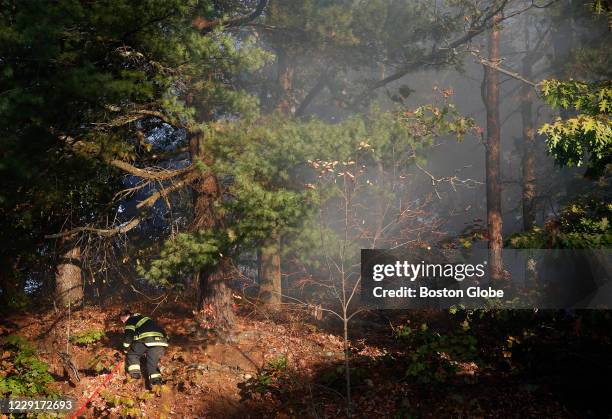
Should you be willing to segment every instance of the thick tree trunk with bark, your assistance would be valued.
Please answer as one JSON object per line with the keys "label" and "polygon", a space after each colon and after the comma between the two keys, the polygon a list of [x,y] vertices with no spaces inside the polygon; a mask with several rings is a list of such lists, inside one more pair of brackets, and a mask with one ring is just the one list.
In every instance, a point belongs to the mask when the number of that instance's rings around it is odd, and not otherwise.
{"label": "thick tree trunk with bark", "polygon": [[260,287],[259,298],[271,309],[279,309],[282,301],[281,290],[281,270],[280,263],[281,259],[280,254],[280,236],[276,233],[272,233],[268,239],[264,241],[259,251],[259,258],[260,262],[258,276],[260,280]]}
{"label": "thick tree trunk with bark", "polygon": [[[533,101],[534,89],[530,86],[526,85],[521,88],[521,116],[523,128],[523,140],[522,189],[522,202],[523,226],[524,230],[530,230],[534,227],[536,219],[536,210],[535,203],[536,193],[535,170],[535,135],[533,115]],[[530,58],[526,57],[523,63],[523,76],[531,80],[532,72],[532,63]]]}
{"label": "thick tree trunk with bark", "polygon": [[[258,274],[260,282],[260,298],[268,308],[275,310],[279,308],[282,300],[281,273],[281,232],[277,231],[272,233],[270,237],[262,243],[262,246],[258,252]],[[291,99],[291,94],[293,81],[294,69],[287,52],[280,49],[277,53],[277,86],[278,92],[276,110],[286,116],[293,116],[295,109]]]}
{"label": "thick tree trunk with bark", "polygon": [[77,306],[82,304],[83,300],[83,287],[81,271],[81,253],[79,245],[70,245],[66,251],[61,256],[56,271],[56,298],[61,306]]}
{"label": "thick tree trunk with bark", "polygon": [[[233,325],[235,320],[232,308],[232,293],[229,286],[226,273],[230,271],[230,263],[226,257],[222,257],[221,261],[216,265],[202,270],[195,275],[194,282],[198,288],[197,297],[198,321],[202,324],[210,325],[221,331],[229,331]],[[215,229],[222,225],[222,221],[214,207],[215,203],[221,197],[221,189],[217,178],[213,173],[202,171],[198,179],[193,183],[194,217],[191,227],[192,231]],[[190,140],[190,149],[193,162],[198,160],[206,162],[207,157],[203,148],[203,133],[192,133]]]}
{"label": "thick tree trunk with bark", "polygon": [[[498,72],[489,66],[485,66],[484,71],[486,93],[485,100],[487,127],[486,150],[486,183],[487,205],[487,216],[489,243],[489,268],[493,279],[500,279],[503,275],[502,246],[502,221],[501,178],[501,136],[499,110],[499,81]],[[500,59],[499,44],[500,32],[497,25],[491,30],[489,37],[489,61],[496,66]],[[495,22],[499,22],[502,17],[498,14],[495,18]]]}

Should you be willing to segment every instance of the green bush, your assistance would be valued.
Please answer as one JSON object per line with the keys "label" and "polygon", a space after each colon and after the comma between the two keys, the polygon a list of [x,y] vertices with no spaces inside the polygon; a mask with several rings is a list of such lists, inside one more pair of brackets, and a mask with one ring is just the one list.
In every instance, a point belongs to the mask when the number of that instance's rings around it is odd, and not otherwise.
{"label": "green bush", "polygon": [[287,359],[285,355],[281,355],[277,358],[269,361],[268,364],[268,368],[269,370],[278,371],[285,371],[287,368]]}
{"label": "green bush", "polygon": [[575,249],[608,248],[612,247],[612,205],[609,195],[592,194],[576,198],[561,210],[557,217],[548,221],[543,229],[536,227],[532,231],[516,234],[510,237],[508,243],[511,247],[521,249],[536,248],[560,248]]}
{"label": "green bush", "polygon": [[149,402],[153,397],[153,393],[146,391],[138,392],[134,394],[126,395],[117,395],[105,390],[100,393],[100,396],[103,400],[105,404],[104,408],[96,412],[98,416],[108,417],[113,412],[119,412],[122,417],[130,417],[135,418],[144,416],[140,406],[143,403]]}
{"label": "green bush", "polygon": [[84,346],[90,344],[94,343],[99,341],[106,336],[104,331],[94,329],[90,329],[76,334],[71,337],[70,341],[75,344]]}
{"label": "green bush", "polygon": [[1,347],[0,370],[0,397],[15,396],[37,396],[52,395],[53,391],[49,389],[48,385],[54,381],[52,376],[48,373],[48,364],[38,359],[36,351],[27,340],[19,336],[14,335],[7,337]]}
{"label": "green bush", "polygon": [[394,331],[397,338],[407,341],[410,348],[409,355],[409,363],[405,374],[422,383],[443,382],[453,373],[457,370],[457,361],[473,361],[477,359],[478,352],[476,338],[464,331],[452,334],[441,334],[428,328],[426,324],[422,324],[419,328],[413,328],[409,325],[402,326]]}
{"label": "green bush", "polygon": [[285,355],[281,355],[277,358],[269,361],[266,367],[262,370],[254,377],[245,382],[242,391],[244,397],[249,398],[254,394],[267,394],[269,393],[279,395],[286,390],[286,384],[289,379],[289,376],[287,372],[287,359]]}

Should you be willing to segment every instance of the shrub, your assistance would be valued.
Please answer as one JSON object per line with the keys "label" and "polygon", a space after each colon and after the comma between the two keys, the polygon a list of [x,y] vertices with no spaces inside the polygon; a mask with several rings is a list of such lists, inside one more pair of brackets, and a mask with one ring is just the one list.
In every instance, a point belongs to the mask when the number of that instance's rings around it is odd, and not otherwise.
{"label": "shrub", "polygon": [[544,228],[535,228],[531,231],[521,233],[511,236],[508,242],[511,247],[521,249],[536,248],[560,248],[573,249],[608,248],[612,247],[612,206],[609,195],[590,194],[576,198],[561,210],[558,216],[548,221]]}
{"label": "shrub", "polygon": [[38,359],[36,352],[30,342],[19,336],[8,336],[1,347],[2,349],[0,357],[0,396],[4,397],[9,396],[25,396],[52,395],[53,391],[48,388],[49,384],[54,381],[52,376],[48,373],[48,364]]}
{"label": "shrub", "polygon": [[142,392],[131,395],[117,395],[105,390],[100,395],[104,403],[102,408],[97,407],[96,412],[97,416],[121,415],[121,417],[131,417],[136,418],[145,416],[140,407],[140,403],[149,401],[154,396],[148,392]]}
{"label": "shrub", "polygon": [[407,341],[410,347],[409,362],[405,375],[417,379],[420,383],[443,382],[457,370],[457,360],[474,361],[477,357],[476,337],[463,332],[452,334],[440,334],[429,329],[425,323],[418,328],[413,328],[408,325],[402,326],[395,331],[396,337]]}
{"label": "shrub", "polygon": [[70,341],[75,344],[85,346],[99,341],[106,336],[104,331],[94,329],[90,329],[76,334],[71,337]]}
{"label": "shrub", "polygon": [[287,359],[283,354],[277,358],[269,361],[266,367],[258,374],[247,381],[244,385],[242,391],[243,397],[250,398],[255,394],[267,394],[269,393],[279,395],[286,390],[285,385],[289,379],[289,376],[287,372]]}

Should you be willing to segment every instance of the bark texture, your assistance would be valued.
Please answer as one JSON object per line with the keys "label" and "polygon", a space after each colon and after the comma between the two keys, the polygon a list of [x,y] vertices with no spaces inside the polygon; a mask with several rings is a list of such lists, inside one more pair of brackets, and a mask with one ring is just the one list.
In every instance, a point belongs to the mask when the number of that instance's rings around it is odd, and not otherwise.
{"label": "bark texture", "polygon": [[281,277],[280,236],[274,232],[262,245],[259,252],[259,258],[260,260],[258,276],[260,280],[260,289],[259,298],[271,309],[279,309],[281,305]]}
{"label": "bark texture", "polygon": [[[487,218],[489,242],[489,268],[493,279],[500,279],[503,275],[502,246],[502,221],[501,178],[501,136],[499,110],[499,81],[498,72],[489,66],[485,66],[484,71],[486,93],[485,100],[487,129],[486,148],[486,184],[487,206]],[[499,64],[500,58],[499,44],[500,32],[496,24],[490,32],[488,45],[489,61],[495,65]],[[501,19],[501,15],[497,14],[494,19],[498,23]]]}
{"label": "bark texture", "polygon": [[[281,233],[275,230],[270,237],[263,242],[258,254],[258,275],[260,282],[260,298],[265,305],[270,309],[274,310],[279,309],[282,301],[281,270]],[[276,110],[282,114],[290,117],[294,115],[295,109],[291,96],[293,84],[294,69],[287,52],[281,49],[277,53],[277,84],[278,94],[276,106]]]}
{"label": "bark texture", "polygon": [[56,271],[56,297],[61,306],[66,306],[70,303],[71,306],[77,306],[82,304],[83,300],[83,287],[81,271],[81,253],[80,248],[76,245],[71,245],[61,256]]}
{"label": "bark texture", "polygon": [[[230,261],[224,256],[217,265],[204,269],[195,275],[194,283],[197,287],[197,299],[198,319],[201,324],[211,325],[220,331],[231,329],[235,319],[232,307],[232,293],[228,283],[227,272],[229,272]],[[193,182],[193,194],[194,218],[191,227],[191,231],[209,230],[218,228],[223,224],[214,207],[215,203],[221,196],[221,189],[217,178],[212,173],[205,171],[200,171],[198,179]],[[203,146],[203,133],[192,133],[190,140],[190,149],[193,162],[199,160],[204,162],[208,161]]]}

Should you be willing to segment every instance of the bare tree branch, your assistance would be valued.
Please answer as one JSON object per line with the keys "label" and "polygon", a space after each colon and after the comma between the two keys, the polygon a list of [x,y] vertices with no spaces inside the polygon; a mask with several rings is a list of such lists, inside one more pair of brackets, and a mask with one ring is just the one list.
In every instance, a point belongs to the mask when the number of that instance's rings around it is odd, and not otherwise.
{"label": "bare tree branch", "polygon": [[493,63],[486,59],[475,54],[474,54],[477,58],[477,62],[483,65],[493,69],[499,72],[507,75],[515,79],[532,86],[532,87],[536,88],[539,84],[525,78],[519,74],[515,72],[509,70],[502,67],[498,64]]}
{"label": "bare tree branch", "polygon": [[456,190],[456,184],[461,184],[469,186],[483,184],[482,182],[469,178],[465,179],[461,179],[456,175],[437,178],[416,161],[416,153],[411,156],[414,160],[415,158],[414,163],[417,168],[431,179],[431,184],[438,199],[442,199],[442,198],[437,188],[437,184],[444,182],[448,182],[455,192]]}
{"label": "bare tree branch", "polygon": [[136,205],[136,208],[140,209],[144,207],[148,207],[153,205],[157,200],[161,198],[165,198],[169,195],[174,191],[180,189],[189,184],[198,178],[199,174],[195,172],[187,173],[187,176],[179,181],[173,183],[168,187],[160,190],[154,193],[144,200],[140,202]]}
{"label": "bare tree branch", "polygon": [[[169,186],[154,193],[136,205],[136,209],[150,208],[161,198],[165,198],[174,191],[184,187],[198,178],[198,173],[189,169],[172,171],[161,171],[157,172],[146,169],[140,169],[121,161],[114,161],[120,163],[120,167],[129,166],[126,171],[137,176],[160,181],[169,179],[182,173],[188,173],[185,177]],[[104,237],[109,237],[120,234],[124,234],[136,227],[146,216],[149,211],[145,211],[140,215],[121,225],[116,227],[107,229],[88,226],[84,226],[53,234],[45,235],[45,239],[52,239],[72,236],[79,233],[89,232]]]}
{"label": "bare tree branch", "polygon": [[101,129],[117,128],[142,119],[148,117],[156,118],[176,128],[186,128],[186,126],[181,122],[159,111],[144,109],[129,111],[126,115],[123,115],[109,122],[101,123],[95,123],[96,128]]}
{"label": "bare tree branch", "polygon": [[94,233],[100,236],[106,237],[110,237],[115,235],[120,234],[126,233],[134,228],[144,219],[146,215],[144,214],[140,216],[132,219],[128,222],[120,226],[114,228],[106,229],[97,228],[89,226],[84,226],[75,228],[70,230],[48,235],[44,235],[46,239],[51,239],[58,238],[67,237],[83,232],[89,232]]}
{"label": "bare tree branch", "polygon": [[140,183],[135,186],[118,191],[113,197],[112,201],[114,202],[120,200],[124,199],[128,196],[150,185],[151,181],[141,181]]}
{"label": "bare tree branch", "polygon": [[168,180],[192,170],[191,166],[183,169],[169,170],[159,169],[161,170],[156,170],[148,168],[146,169],[139,168],[121,160],[115,159],[108,162],[112,165],[132,175],[145,179],[159,181]]}
{"label": "bare tree branch", "polygon": [[307,108],[317,95],[323,90],[326,85],[328,81],[329,76],[327,72],[323,72],[317,82],[305,97],[298,108],[295,113],[295,117],[301,117],[305,112]]}

